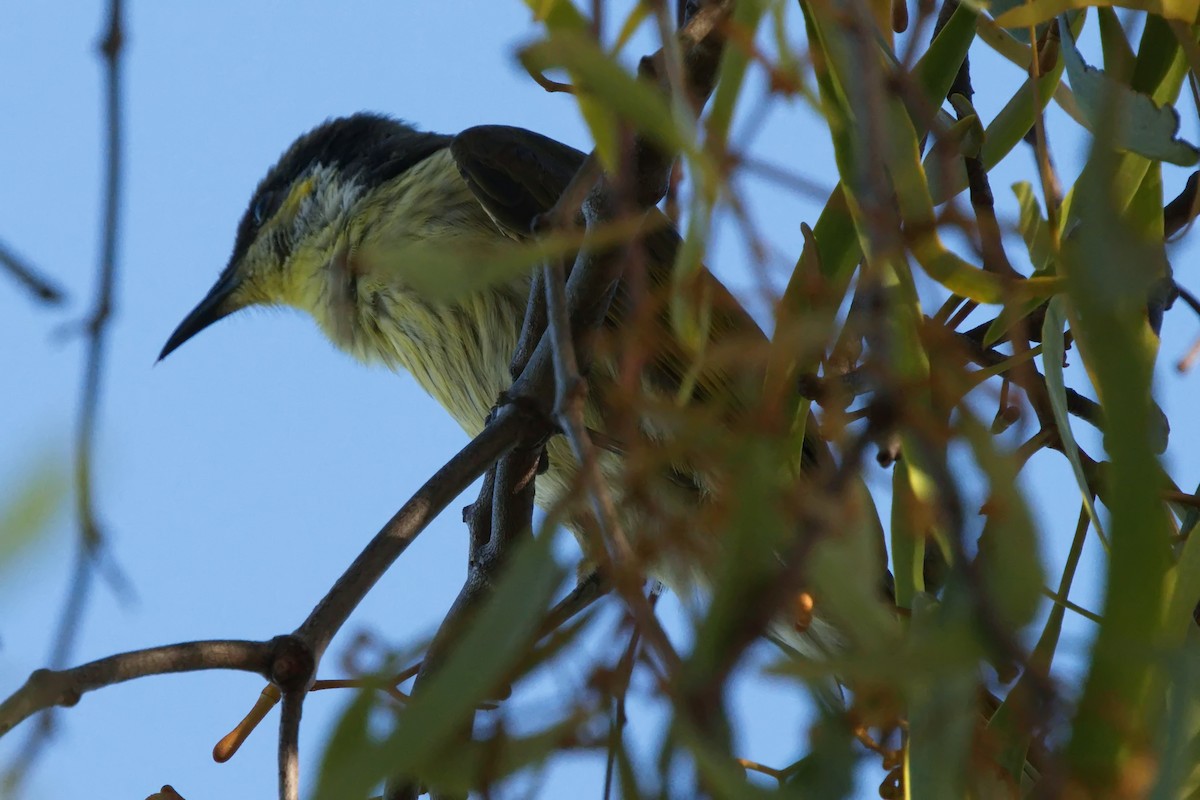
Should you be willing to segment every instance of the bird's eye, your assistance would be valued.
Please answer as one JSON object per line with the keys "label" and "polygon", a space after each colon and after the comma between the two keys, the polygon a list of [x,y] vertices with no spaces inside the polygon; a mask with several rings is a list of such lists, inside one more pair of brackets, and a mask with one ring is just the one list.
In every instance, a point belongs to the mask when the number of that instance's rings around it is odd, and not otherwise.
{"label": "bird's eye", "polygon": [[275,192],[265,192],[256,199],[252,207],[252,215],[256,226],[260,226],[272,215],[275,201]]}

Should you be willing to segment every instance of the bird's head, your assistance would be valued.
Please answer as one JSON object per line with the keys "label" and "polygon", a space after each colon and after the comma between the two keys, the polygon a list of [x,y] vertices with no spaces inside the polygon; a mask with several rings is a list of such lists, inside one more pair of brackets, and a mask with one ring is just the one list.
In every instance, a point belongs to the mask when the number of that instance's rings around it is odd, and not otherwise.
{"label": "bird's head", "polygon": [[313,279],[332,256],[336,240],[350,220],[360,199],[443,147],[449,137],[420,132],[403,123],[384,116],[363,113],[328,121],[296,140],[259,183],[240,222],[231,257],[213,287],[172,333],[160,354],[160,360],[214,322],[252,305],[292,305],[311,311]]}

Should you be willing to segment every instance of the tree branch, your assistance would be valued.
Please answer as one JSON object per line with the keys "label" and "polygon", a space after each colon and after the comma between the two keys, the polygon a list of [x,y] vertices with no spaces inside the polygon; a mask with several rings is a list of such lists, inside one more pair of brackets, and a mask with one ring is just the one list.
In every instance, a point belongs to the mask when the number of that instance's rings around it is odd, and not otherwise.
{"label": "tree branch", "polygon": [[40,669],[32,673],[24,685],[0,704],[0,735],[4,734],[34,713],[56,706],[73,706],[87,692],[146,676],[213,669],[229,669],[253,672],[269,677],[276,653],[276,640],[261,642],[238,640],[212,640],[176,644],[118,654],[65,670]]}

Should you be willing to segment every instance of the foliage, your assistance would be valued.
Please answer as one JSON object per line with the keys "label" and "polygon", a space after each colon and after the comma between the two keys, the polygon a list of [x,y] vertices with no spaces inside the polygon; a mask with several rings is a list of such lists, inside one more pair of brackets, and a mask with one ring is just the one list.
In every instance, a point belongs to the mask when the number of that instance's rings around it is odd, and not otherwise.
{"label": "foliage", "polygon": [[[668,280],[643,270],[650,235],[630,247],[623,323],[599,339],[589,385],[607,412],[595,436],[604,487],[578,480],[535,536],[522,539],[419,689],[404,695],[390,673],[366,676],[323,753],[315,798],[360,797],[399,773],[444,796],[484,792],[575,750],[607,754],[608,795],[845,798],[866,775],[884,798],[1191,797],[1200,792],[1196,731],[1200,713],[1200,545],[1190,535],[1200,519],[1200,497],[1178,485],[1164,458],[1171,429],[1153,393],[1162,373],[1161,320],[1184,290],[1176,284],[1167,246],[1200,212],[1195,181],[1174,201],[1163,196],[1167,177],[1200,161],[1200,150],[1180,136],[1180,91],[1200,82],[1200,46],[1194,1],[1045,1],[905,6],[903,0],[804,0],[740,0],[726,26],[716,91],[701,114],[685,98],[681,53],[663,36],[670,97],[627,66],[629,44],[643,30],[674,31],[665,3],[639,3],[607,38],[598,34],[590,3],[526,0],[541,32],[517,57],[531,73],[564,75],[596,144],[598,160],[618,187],[631,163],[630,140],[679,154],[685,170],[664,205],[682,235]],[[751,241],[755,225],[735,181],[753,160],[730,133],[748,80],[765,75],[774,100],[804,103],[826,123],[839,177],[817,219],[795,221],[805,238],[763,332],[745,321],[703,269],[715,216],[731,211]],[[573,525],[610,584],[660,575],[679,588],[701,574],[708,595],[677,653],[633,602],[617,623],[593,611],[550,627],[544,623],[567,581],[552,547],[560,523]],[[762,635],[779,640],[780,654],[764,671],[817,708],[811,729],[796,736],[794,763],[763,766],[741,750],[728,709],[730,685]],[[423,252],[408,266],[428,296],[464,295],[577,249],[580,240],[562,232],[520,244],[476,270],[476,253]],[[38,473],[0,512],[0,560],[35,531],[61,492],[57,475]],[[1044,450],[1078,492],[1059,499],[1079,520],[1073,531],[1042,528],[1021,473]],[[589,689],[526,718],[510,710],[531,682],[568,659],[587,662]],[[1026,71],[990,117],[974,101],[967,56],[989,47]],[[636,753],[624,725],[631,684],[669,709],[670,727],[653,754]],[[1057,172],[1045,112],[1054,103],[1091,142],[1084,167],[1073,183]],[[1104,605],[1091,612],[1069,599],[1082,548],[1094,536],[1105,552]],[[1096,631],[1077,683],[1055,666],[1065,621],[1075,615]],[[630,536],[636,576],[589,538],[609,499]],[[1014,218],[998,213],[990,173],[1017,153],[1033,155],[1027,176],[1012,186]],[[640,217],[593,232],[589,244],[625,244],[644,231]],[[1061,573],[1049,575],[1041,557],[1050,541],[1071,546]],[[866,469],[890,470],[890,491],[867,485]],[[802,172],[801,155],[778,174]],[[1097,26],[1099,51],[1085,45]]]}
{"label": "foliage", "polygon": [[[1200,593],[1192,538],[1197,497],[1178,488],[1161,461],[1169,430],[1153,396],[1162,315],[1177,294],[1164,244],[1196,214],[1194,192],[1169,205],[1163,195],[1163,165],[1194,165],[1198,151],[1178,136],[1177,95],[1198,58],[1194,8],[1168,4],[1035,3],[997,7],[998,21],[972,4],[946,4],[930,42],[909,35],[905,54],[895,52],[893,26],[908,10],[852,0],[802,2],[807,44],[796,47],[782,0],[738,3],[712,105],[697,123],[684,106],[663,101],[618,67],[625,36],[648,16],[639,5],[611,48],[596,42],[586,13],[567,2],[529,2],[545,32],[520,55],[530,70],[565,69],[606,164],[616,166],[622,124],[682,153],[691,180],[672,316],[679,337],[705,336],[706,300],[679,291],[703,252],[713,210],[738,202],[731,180],[743,155],[729,138],[729,121],[747,73],[763,71],[777,95],[806,102],[827,121],[841,180],[811,228],[770,324],[773,340],[720,341],[694,358],[727,367],[733,358],[753,361],[767,379],[748,418],[735,424],[680,405],[663,407],[634,388],[624,407],[664,417],[686,443],[672,452],[627,452],[636,477],[682,458],[715,463],[727,484],[690,517],[643,516],[678,539],[654,542],[649,558],[696,559],[686,528],[720,529],[725,561],[714,573],[713,598],[674,677],[647,649],[620,666],[651,671],[673,711],[672,729],[654,763],[693,765],[695,785],[711,796],[846,797],[857,774],[878,770],[884,797],[1189,796],[1194,790],[1194,609]],[[778,781],[771,791],[738,770],[724,703],[724,691],[750,628],[761,627],[796,592],[838,630],[836,646],[817,659],[781,658],[775,668],[825,709],[786,768],[739,762]],[[607,692],[622,698],[629,678],[613,683],[599,660],[595,695],[578,699],[531,736],[488,740],[494,771],[478,773],[479,743],[464,749],[452,735],[421,750],[441,754],[414,772],[450,789],[502,780],[505,773],[576,747],[607,749],[622,794],[678,796],[668,777],[635,770]],[[1076,531],[1040,530],[1018,477],[1032,455],[1048,448],[1079,485]],[[1028,71],[990,122],[973,105],[966,54],[990,46]],[[1055,173],[1042,112],[1053,101],[1091,134],[1091,154],[1073,187]],[[1066,614],[1095,619],[1097,634],[1080,693],[1051,669]],[[1104,543],[1108,568],[1103,608],[1093,614],[1067,600],[1083,541],[1094,534]],[[1031,149],[1036,169],[1014,187],[1020,219],[998,219],[987,174],[1016,149]],[[818,480],[793,468],[804,428],[817,423],[839,452],[841,469]],[[357,703],[326,756],[326,777],[360,761],[368,717]],[[855,474],[872,446],[895,473],[890,498],[870,495]],[[1064,571],[1048,589],[1038,553],[1051,538],[1074,542]],[[1102,67],[1089,66],[1075,39],[1099,23]],[[872,584],[882,546],[879,519],[888,520],[888,591]],[[1083,423],[1103,432],[1103,453],[1086,453],[1073,430]],[[492,658],[465,645],[457,660],[487,672]],[[644,330],[620,338],[626,359],[645,348]],[[560,644],[528,661],[524,674],[561,656]],[[919,6],[917,31],[926,31],[937,9]],[[1062,370],[1068,358],[1080,361],[1087,377]],[[1015,448],[1012,424],[1019,417],[1027,435]],[[1000,398],[991,429],[980,416]],[[595,732],[608,716],[615,728],[607,738]],[[977,516],[968,498],[987,497]]]}

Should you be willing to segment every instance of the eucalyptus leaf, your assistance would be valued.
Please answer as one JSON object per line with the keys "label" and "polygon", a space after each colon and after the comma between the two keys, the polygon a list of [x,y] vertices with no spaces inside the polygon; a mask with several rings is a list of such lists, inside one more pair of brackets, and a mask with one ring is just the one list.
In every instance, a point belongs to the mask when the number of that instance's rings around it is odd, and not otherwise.
{"label": "eucalyptus leaf", "polygon": [[1184,166],[1194,165],[1200,158],[1200,149],[1179,138],[1180,115],[1172,105],[1157,105],[1152,99],[1085,62],[1067,25],[1060,25],[1063,58],[1076,101],[1093,133],[1104,117],[1103,125],[1112,126],[1109,133],[1111,146],[1137,153],[1147,158]]}
{"label": "eucalyptus leaf", "polygon": [[1195,23],[1200,7],[1198,0],[1089,0],[1034,0],[1014,6],[1007,0],[1002,0],[1005,11],[996,17],[996,24],[1008,28],[1025,28],[1045,22],[1067,11],[1099,6],[1111,6],[1146,12],[1165,19]]}

